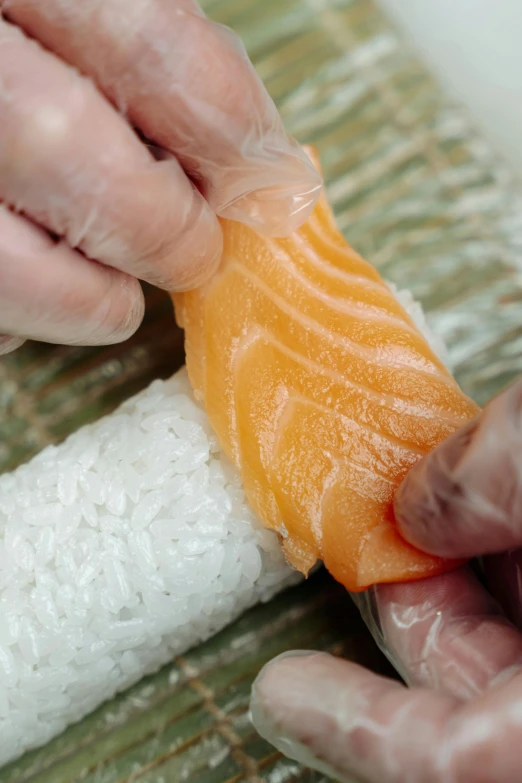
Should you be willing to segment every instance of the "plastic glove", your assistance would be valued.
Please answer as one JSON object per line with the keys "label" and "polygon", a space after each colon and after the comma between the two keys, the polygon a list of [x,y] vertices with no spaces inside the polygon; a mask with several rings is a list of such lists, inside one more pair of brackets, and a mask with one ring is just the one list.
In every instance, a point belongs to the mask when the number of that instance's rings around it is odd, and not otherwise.
{"label": "plastic glove", "polygon": [[284,234],[298,227],[311,212],[322,181],[303,151],[285,132],[276,109],[252,67],[238,38],[229,30],[208,20],[192,0],[0,0],[0,125],[0,334],[0,354],[14,348],[26,337],[75,345],[118,342],[135,331],[143,315],[143,300],[138,278],[172,291],[196,286],[212,273],[218,263],[222,240],[217,215],[240,220],[270,234]]}
{"label": "plastic glove", "polygon": [[287,654],[269,664],[260,675],[253,690],[252,715],[258,731],[288,755],[343,781],[373,783],[512,783],[522,780],[522,633],[522,549],[522,444],[522,384],[521,380],[492,402],[476,420],[454,435],[412,470],[396,495],[396,519],[405,538],[432,553],[455,556],[488,554],[483,563],[492,594],[485,589],[470,568],[411,584],[379,586],[355,598],[378,643],[411,688],[325,654]]}

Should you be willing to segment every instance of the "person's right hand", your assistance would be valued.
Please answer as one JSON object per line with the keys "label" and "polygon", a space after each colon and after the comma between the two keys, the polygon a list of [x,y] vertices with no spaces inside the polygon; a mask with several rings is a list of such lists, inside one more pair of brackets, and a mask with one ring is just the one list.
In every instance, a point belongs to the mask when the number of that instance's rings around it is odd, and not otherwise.
{"label": "person's right hand", "polygon": [[174,292],[199,285],[215,268],[221,251],[221,232],[216,215],[239,220],[270,234],[285,234],[298,227],[310,213],[320,192],[321,180],[304,152],[285,132],[279,114],[250,63],[236,34],[206,19],[195,0],[0,0],[0,354],[12,350],[27,338],[70,344],[104,344],[123,340],[139,326],[143,312],[143,299],[138,278]]}
{"label": "person's right hand", "polygon": [[289,653],[270,663],[261,673],[253,689],[252,714],[259,732],[288,755],[344,781],[374,783],[518,783],[522,777],[522,379],[497,398],[475,419],[422,460],[408,475],[395,499],[396,517],[402,534],[413,544],[435,555],[461,558],[483,555],[489,591],[481,584],[469,567],[412,584],[382,585],[355,598],[377,640],[411,688],[379,676],[359,666],[321,653]]}

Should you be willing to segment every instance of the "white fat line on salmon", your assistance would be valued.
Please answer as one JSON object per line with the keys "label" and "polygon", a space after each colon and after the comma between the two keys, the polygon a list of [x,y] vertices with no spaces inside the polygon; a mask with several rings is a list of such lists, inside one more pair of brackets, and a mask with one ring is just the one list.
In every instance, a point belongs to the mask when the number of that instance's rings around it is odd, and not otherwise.
{"label": "white fat line on salmon", "polygon": [[[288,306],[287,302],[254,273],[236,260],[230,264],[230,268],[236,269],[239,273],[246,277],[270,300],[287,316],[309,330],[319,334],[329,342],[347,351],[370,364],[392,369],[405,370],[426,376],[432,383],[435,378],[446,386],[454,391],[458,390],[458,386],[452,377],[445,374],[434,364],[429,366],[425,359],[420,365],[416,361],[400,362],[387,360],[383,353],[359,344],[342,335],[328,331],[325,327],[314,319]],[[431,373],[426,365],[433,368]]]}
{"label": "white fat line on salmon", "polygon": [[[385,293],[386,289],[381,279],[373,279],[368,275],[356,274],[324,260],[314,249],[310,240],[301,233],[294,235],[295,243],[315,268],[331,278],[344,281],[348,286],[356,283],[363,284],[371,289]],[[312,233],[331,253],[341,257],[349,263],[355,259],[362,264],[367,265],[369,270],[378,274],[376,269],[349,245],[345,242],[341,245],[333,241],[329,235],[324,233],[318,221],[311,218],[308,227]]]}
{"label": "white fat line on salmon", "polygon": [[[405,465],[400,465],[401,468],[411,468],[418,458],[426,454],[428,450],[420,450],[405,444],[394,438],[377,431],[352,419],[341,412],[299,395],[289,396],[281,417],[278,421],[279,431],[274,442],[273,450],[275,454],[285,426],[289,426],[293,415],[293,409],[298,405],[310,407],[341,420],[350,431],[350,435],[361,438],[365,445],[371,444],[377,453],[372,454],[370,450],[366,451],[365,456],[371,460],[381,464],[383,471],[391,466],[397,467],[398,457],[395,447],[399,448],[403,453]],[[389,466],[385,462],[386,451],[392,448],[394,453]],[[351,461],[348,455],[350,450],[345,453],[339,452],[339,459]],[[385,473],[377,468],[373,472],[383,479],[387,478]],[[360,448],[360,441],[354,441],[353,448]],[[286,425],[284,420],[288,420]]]}
{"label": "white fat line on salmon", "polygon": [[[267,240],[267,244],[276,259],[288,272],[296,283],[302,285],[307,292],[327,305],[333,310],[360,320],[364,322],[373,321],[390,325],[400,329],[418,339],[422,338],[418,331],[413,325],[405,312],[403,317],[391,313],[379,305],[359,302],[356,296],[352,298],[337,296],[328,293],[312,282],[295,264],[287,253],[274,242]],[[401,310],[403,309],[399,302],[392,295],[384,284],[371,286],[367,284],[373,282],[363,278],[356,278],[359,289],[372,289],[379,292],[384,297],[388,298]],[[355,288],[355,281],[350,281],[350,287]]]}
{"label": "white fat line on salmon", "polygon": [[385,284],[390,290],[395,298],[407,313],[410,319],[424,336],[434,353],[444,367],[451,373],[451,369],[446,347],[442,339],[430,326],[425,312],[420,302],[416,300],[408,289],[400,288],[390,280],[384,280]]}
{"label": "white fat line on salmon", "polygon": [[[364,284],[372,289],[382,291],[384,286],[381,279],[373,279],[368,275],[356,274],[324,260],[314,249],[309,239],[301,233],[296,233],[292,238],[296,244],[303,252],[315,268],[323,272],[330,278],[343,281],[348,285],[355,283]],[[344,259],[349,263],[353,263],[354,258],[359,262],[368,266],[370,270],[376,272],[375,268],[350,246],[345,243],[342,246],[332,240],[331,236],[325,233],[317,220],[313,221],[311,217],[308,227],[318,240],[336,255]]]}
{"label": "white fat line on salmon", "polygon": [[234,372],[242,354],[257,342],[261,340],[274,347],[282,353],[311,370],[342,385],[347,388],[362,392],[374,400],[381,407],[405,415],[409,415],[422,419],[438,419],[448,422],[448,424],[460,426],[461,420],[442,408],[424,403],[422,407],[417,405],[411,400],[400,395],[384,394],[360,383],[352,381],[341,373],[335,370],[317,363],[313,360],[295,351],[276,338],[272,333],[257,325],[238,341],[234,354],[233,364]]}

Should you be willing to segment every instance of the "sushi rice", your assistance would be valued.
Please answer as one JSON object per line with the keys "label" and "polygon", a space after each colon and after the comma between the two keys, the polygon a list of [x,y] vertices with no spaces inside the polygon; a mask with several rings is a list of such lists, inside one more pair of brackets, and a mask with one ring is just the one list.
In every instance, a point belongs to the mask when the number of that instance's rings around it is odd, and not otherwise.
{"label": "sushi rice", "polygon": [[[58,446],[51,446],[14,472],[0,476],[0,766],[51,739],[112,696],[226,626],[250,606],[267,599],[302,577],[286,565],[276,534],[263,528],[247,504],[239,476],[220,448],[203,409],[194,400],[185,367],[167,382],[156,381],[112,414],[79,430]],[[428,330],[421,308],[407,292],[394,292],[440,356],[444,350]]]}

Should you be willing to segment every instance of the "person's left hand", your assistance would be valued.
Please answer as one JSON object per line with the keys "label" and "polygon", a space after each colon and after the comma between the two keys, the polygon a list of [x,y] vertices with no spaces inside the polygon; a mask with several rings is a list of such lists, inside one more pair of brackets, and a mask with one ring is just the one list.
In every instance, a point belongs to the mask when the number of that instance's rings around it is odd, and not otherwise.
{"label": "person's left hand", "polygon": [[223,237],[218,217],[240,221],[267,235],[287,235],[300,226],[311,212],[321,191],[321,178],[302,147],[286,133],[281,117],[235,32],[208,19],[195,0],[0,0],[0,356],[13,351],[27,339],[70,345],[104,345],[120,342],[135,332],[143,318],[144,304],[140,280],[171,292],[191,290],[207,281],[219,266]]}
{"label": "person's left hand", "polygon": [[400,531],[410,542],[435,555],[467,558],[487,554],[484,563],[491,594],[468,567],[416,583],[380,586],[354,597],[380,646],[410,686],[377,675],[357,665],[322,653],[287,653],[267,665],[254,685],[251,709],[256,729],[287,755],[342,781],[372,783],[515,783],[522,780],[522,635],[517,628],[522,626],[522,379],[493,401],[481,415],[452,436],[411,471],[397,494],[395,508]]}

